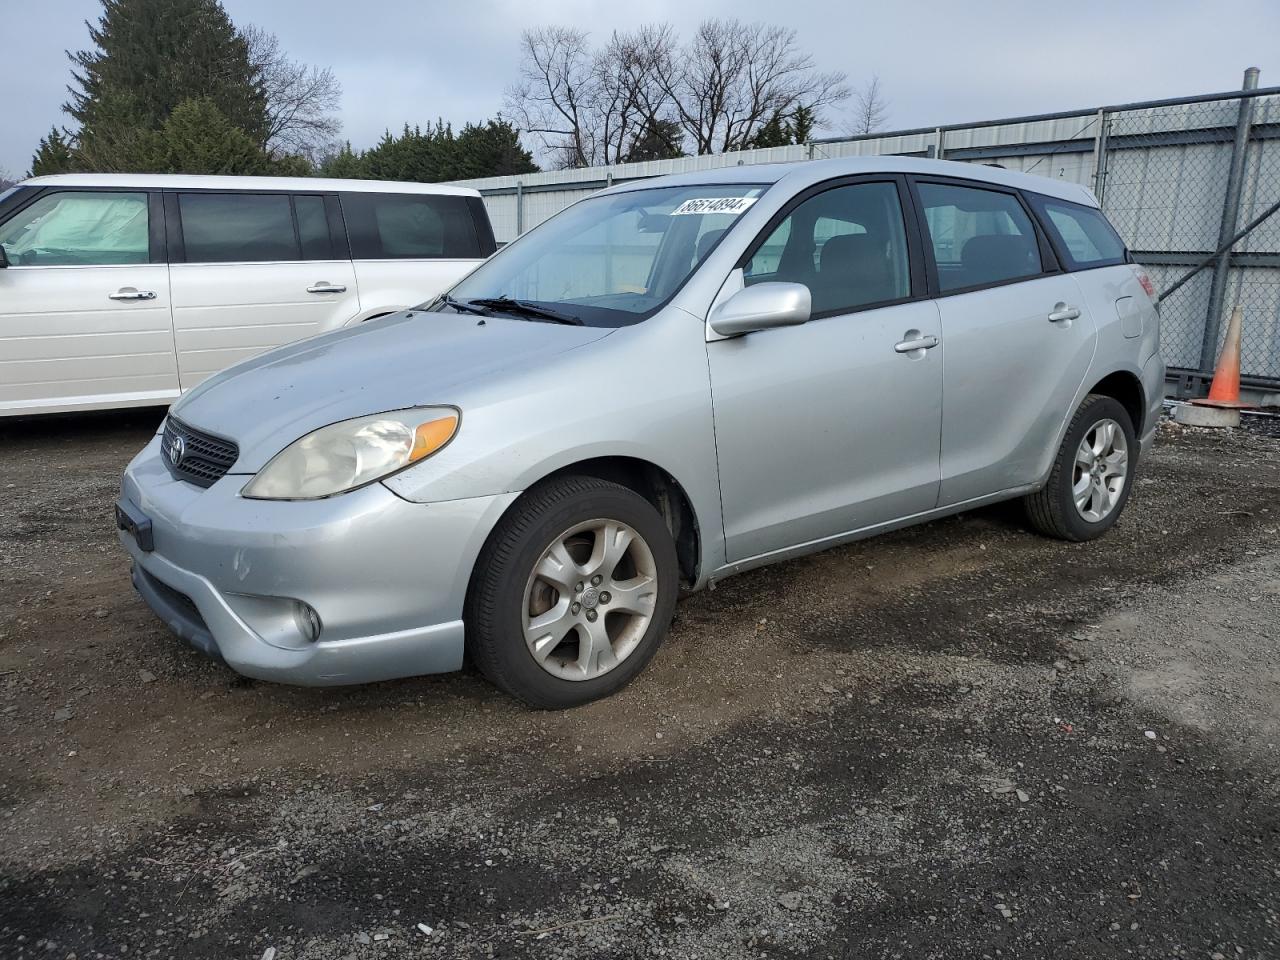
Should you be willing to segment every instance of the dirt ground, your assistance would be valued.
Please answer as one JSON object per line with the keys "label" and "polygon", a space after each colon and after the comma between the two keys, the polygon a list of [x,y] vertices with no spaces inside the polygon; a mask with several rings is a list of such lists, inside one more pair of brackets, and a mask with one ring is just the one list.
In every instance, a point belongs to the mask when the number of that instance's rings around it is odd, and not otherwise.
{"label": "dirt ground", "polygon": [[638,681],[616,698],[563,714],[528,712],[468,673],[337,690],[294,689],[243,680],[176,641],[133,593],[109,514],[122,467],[155,428],[159,414],[143,412],[0,424],[0,942],[0,958],[258,958],[334,960],[401,957],[958,958],[1276,958],[1280,948],[1280,441],[1260,431],[1197,432],[1166,425],[1121,522],[1102,542],[1070,546],[1029,535],[1010,507],[981,511],[739,577],[681,603],[672,637]]}

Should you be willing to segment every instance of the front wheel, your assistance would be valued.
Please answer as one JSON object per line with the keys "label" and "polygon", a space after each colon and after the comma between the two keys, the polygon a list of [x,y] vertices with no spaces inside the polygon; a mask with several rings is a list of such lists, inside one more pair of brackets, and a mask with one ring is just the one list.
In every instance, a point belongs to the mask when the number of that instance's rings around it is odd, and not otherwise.
{"label": "front wheel", "polygon": [[615,693],[641,671],[665,637],[673,614],[678,588],[678,564],[674,542],[663,518],[649,502],[627,487],[588,476],[559,477],[528,492],[498,525],[478,559],[468,600],[467,618],[468,648],[475,665],[497,686],[531,706],[566,709]]}
{"label": "front wheel", "polygon": [[1072,541],[1085,541],[1101,536],[1116,522],[1129,497],[1138,449],[1132,420],[1123,405],[1112,397],[1090,394],[1083,402],[1069,426],[1045,487],[1024,499],[1028,520],[1034,528],[1045,535]]}

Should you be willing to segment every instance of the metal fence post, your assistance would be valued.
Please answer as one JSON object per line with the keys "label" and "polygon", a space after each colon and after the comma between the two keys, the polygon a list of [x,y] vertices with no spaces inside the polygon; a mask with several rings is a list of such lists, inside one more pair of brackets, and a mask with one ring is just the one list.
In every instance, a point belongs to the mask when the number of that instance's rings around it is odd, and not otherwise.
{"label": "metal fence post", "polygon": [[524,215],[523,192],[523,182],[518,180],[515,186],[516,218],[516,228],[517,236],[521,236],[524,231]]}
{"label": "metal fence post", "polygon": [[[1222,247],[1236,233],[1240,209],[1244,169],[1246,164],[1254,102],[1251,97],[1242,97],[1240,102],[1217,246]],[[1228,247],[1217,259],[1211,283],[1200,357],[1200,370],[1206,373],[1213,371],[1230,264],[1231,252]],[[1247,91],[1258,88],[1259,68],[1251,67],[1245,71],[1243,89]]]}
{"label": "metal fence post", "polygon": [[1100,206],[1103,205],[1105,193],[1105,183],[1107,162],[1108,134],[1107,126],[1108,118],[1105,108],[1100,108],[1097,112],[1097,120],[1098,128],[1094,143],[1094,192]]}

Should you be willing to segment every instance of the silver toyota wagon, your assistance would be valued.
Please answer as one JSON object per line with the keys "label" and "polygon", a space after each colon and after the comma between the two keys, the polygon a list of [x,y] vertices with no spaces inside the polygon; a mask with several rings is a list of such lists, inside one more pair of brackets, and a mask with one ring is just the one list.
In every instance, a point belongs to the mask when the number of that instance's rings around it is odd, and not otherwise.
{"label": "silver toyota wagon", "polygon": [[868,158],[725,169],[627,184],[589,196],[510,244],[431,304],[285,347],[226,369],[183,397],[125,474],[115,516],[140,595],[179,636],[249,677],[323,686],[459,669],[466,654],[496,685],[536,707],[568,707],[613,693],[641,671],[667,633],[678,596],[745,570],[1004,499],[1021,498],[1033,529],[1074,542],[1098,537],[1117,521],[1156,427],[1165,377],[1152,286],[1084,187],[992,168],[928,160]]}

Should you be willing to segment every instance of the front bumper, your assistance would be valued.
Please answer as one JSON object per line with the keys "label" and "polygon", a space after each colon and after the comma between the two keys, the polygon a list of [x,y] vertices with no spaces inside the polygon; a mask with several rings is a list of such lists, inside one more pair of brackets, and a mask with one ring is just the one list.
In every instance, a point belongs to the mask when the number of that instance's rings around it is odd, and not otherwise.
{"label": "front bumper", "polygon": [[[248,477],[230,474],[205,490],[172,477],[161,460],[156,438],[129,465],[122,482],[122,499],[148,518],[153,550],[144,550],[132,532],[121,530],[119,538],[134,562],[133,582],[144,600],[179,636],[249,677],[306,685],[352,684],[458,669],[462,664],[464,634],[462,616],[469,576],[486,536],[517,494],[428,503],[408,503],[378,483],[326,500],[291,502],[249,500],[238,496]],[[314,609],[322,625],[318,639],[308,639],[299,603]]]}

